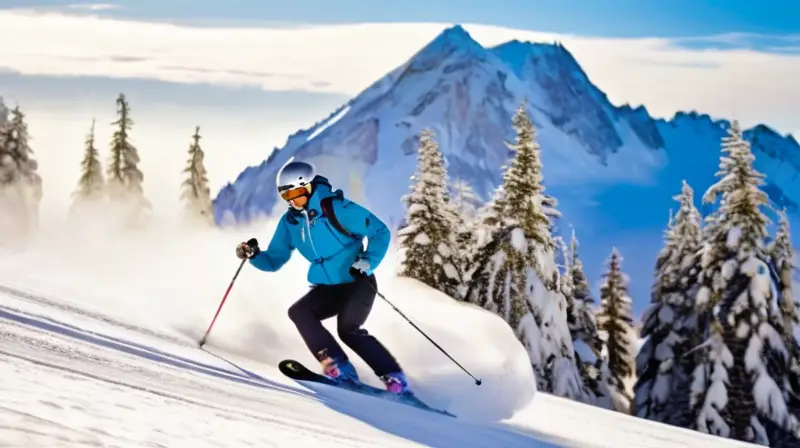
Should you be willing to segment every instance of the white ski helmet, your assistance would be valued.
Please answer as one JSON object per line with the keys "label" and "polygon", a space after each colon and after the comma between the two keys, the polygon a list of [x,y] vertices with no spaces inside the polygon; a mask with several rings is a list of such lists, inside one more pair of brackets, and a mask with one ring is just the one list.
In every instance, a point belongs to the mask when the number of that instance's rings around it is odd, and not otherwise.
{"label": "white ski helmet", "polygon": [[310,189],[310,184],[316,175],[315,167],[311,163],[300,161],[295,161],[293,156],[278,172],[276,178],[276,186],[279,194],[285,191],[296,189],[308,185]]}

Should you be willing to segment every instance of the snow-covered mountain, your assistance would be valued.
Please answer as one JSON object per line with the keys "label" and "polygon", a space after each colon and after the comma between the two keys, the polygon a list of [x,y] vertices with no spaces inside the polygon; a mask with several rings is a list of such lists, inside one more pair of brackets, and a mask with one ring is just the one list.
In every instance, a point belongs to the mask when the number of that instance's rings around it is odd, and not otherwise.
{"label": "snow-covered mountain", "polygon": [[[290,137],[285,147],[275,152],[265,164],[245,170],[236,182],[222,191],[215,204],[219,218],[229,210],[238,219],[248,219],[252,213],[268,211],[275,198],[273,183],[275,171],[292,155],[315,161],[337,184],[348,187],[355,178],[363,179],[367,201],[388,219],[401,217],[405,212],[396,198],[408,189],[408,179],[415,167],[416,136],[423,127],[433,128],[447,159],[451,176],[468,180],[486,198],[500,180],[501,168],[510,154],[503,141],[512,137],[510,122],[514,110],[524,99],[530,103],[534,119],[540,130],[542,145],[550,150],[545,153],[549,184],[584,181],[588,175],[597,180],[643,180],[665,160],[657,145],[641,143],[627,117],[617,122],[613,106],[588,80],[572,57],[563,47],[514,43],[488,50],[473,40],[461,26],[446,30],[405,63],[371,86],[325,120]],[[633,163],[644,170],[627,169]],[[525,73],[540,74],[532,78]],[[576,163],[584,167],[576,171]]]}
{"label": "snow-covered mountain", "polygon": [[[485,49],[459,25],[447,29],[408,60],[320,122],[289,137],[285,146],[276,150],[260,165],[246,168],[234,182],[225,186],[213,202],[217,222],[246,221],[284,205],[275,202],[275,172],[292,156],[314,162],[320,170],[353,199],[365,203],[389,223],[397,225],[406,213],[399,198],[407,192],[416,163],[416,135],[426,127],[434,130],[448,164],[449,176],[468,181],[485,200],[500,181],[503,166],[511,155],[504,142],[513,139],[512,113],[524,100],[538,128],[547,189],[559,199],[565,223],[574,225],[582,242],[582,253],[592,277],[598,280],[603,261],[614,244],[626,258],[636,304],[645,302],[650,272],[673,199],[685,177],[695,189],[698,197],[714,180],[721,140],[728,122],[696,113],[679,113],[669,120],[652,118],[645,107],[616,106],[594,85],[568,50],[559,44],[511,42]],[[768,176],[768,191],[774,202],[797,213],[800,200],[800,146],[794,138],[781,136],[766,126],[760,125],[746,132],[755,149],[757,168]],[[635,281],[645,275],[648,281]]]}

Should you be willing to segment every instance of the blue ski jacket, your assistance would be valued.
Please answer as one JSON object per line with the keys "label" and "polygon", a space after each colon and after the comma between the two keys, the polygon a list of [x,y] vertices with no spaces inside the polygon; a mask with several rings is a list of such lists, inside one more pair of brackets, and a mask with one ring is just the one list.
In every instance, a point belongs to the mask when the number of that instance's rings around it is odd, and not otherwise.
{"label": "blue ski jacket", "polygon": [[[354,202],[345,199],[341,190],[334,191],[326,178],[318,175],[312,180],[312,193],[305,209],[301,211],[290,207],[281,217],[269,246],[251,259],[250,263],[260,271],[275,272],[288,262],[295,249],[311,263],[307,277],[308,282],[314,285],[347,283],[355,281],[349,271],[352,264],[359,259],[365,259],[371,267],[366,273],[371,275],[384,258],[389,246],[391,234],[389,228],[371,212]],[[337,230],[323,214],[320,202],[323,198],[334,196],[331,204],[335,215],[342,227],[359,238],[357,239],[349,236]],[[363,243],[364,237],[369,241],[365,251]]]}

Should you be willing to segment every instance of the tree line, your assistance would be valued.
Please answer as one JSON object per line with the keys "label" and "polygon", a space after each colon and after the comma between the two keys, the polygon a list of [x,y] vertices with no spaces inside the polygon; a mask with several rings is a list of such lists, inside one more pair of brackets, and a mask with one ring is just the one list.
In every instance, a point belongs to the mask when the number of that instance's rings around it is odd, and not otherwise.
{"label": "tree line", "polygon": [[514,154],[490,200],[483,205],[463,181],[450,180],[433,131],[424,129],[419,136],[417,167],[408,193],[403,198],[408,216],[398,235],[402,258],[400,275],[418,280],[450,296],[490,310],[506,321],[528,352],[538,390],[639,417],[723,437],[776,447],[800,446],[800,348],[794,335],[798,319],[791,283],[795,260],[786,210],[774,210],[779,222],[774,236],[768,233],[770,203],[762,188],[765,176],[753,168],[754,157],[738,123],[732,121],[722,142],[718,180],[701,198],[715,210],[703,219],[696,206],[692,188],[685,180],[674,198],[679,208],[666,224],[663,247],[655,262],[650,304],[635,330],[627,276],[622,269],[622,255],[612,248],[596,305],[580,258],[575,231],[565,237],[554,231],[560,216],[557,199],[545,193],[537,133],[523,103],[511,121],[517,137],[507,145]]}
{"label": "tree line", "polygon": [[28,143],[29,135],[25,115],[18,106],[10,111],[0,100],[0,234],[9,243],[17,243],[29,237],[38,224],[39,210],[38,205],[42,197],[42,179],[38,172],[38,164]]}
{"label": "tree line", "polygon": [[[111,123],[114,129],[109,146],[107,163],[104,171],[95,136],[96,120],[93,120],[84,142],[83,158],[80,162],[80,174],[69,211],[72,216],[92,216],[97,217],[96,213],[103,213],[105,221],[112,222],[112,217],[127,228],[141,228],[146,226],[152,206],[143,191],[144,175],[139,167],[140,157],[132,135],[134,123],[128,101],[124,94],[120,93],[116,100],[116,120]],[[25,115],[18,105],[10,111],[0,101],[0,205],[8,218],[3,221],[6,236],[10,236],[9,240],[18,240],[34,231],[38,222],[39,204],[42,197],[42,181],[31,145]],[[191,137],[180,197],[185,205],[185,216],[189,221],[213,225],[212,204],[204,158],[205,154],[200,144],[201,137],[199,125]]]}

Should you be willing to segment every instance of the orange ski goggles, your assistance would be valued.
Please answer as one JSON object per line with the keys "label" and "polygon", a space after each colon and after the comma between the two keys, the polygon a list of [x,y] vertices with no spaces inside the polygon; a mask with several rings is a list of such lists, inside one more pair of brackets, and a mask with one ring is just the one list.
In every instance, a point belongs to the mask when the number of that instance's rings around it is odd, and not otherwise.
{"label": "orange ski goggles", "polygon": [[311,194],[311,184],[307,184],[298,188],[281,191],[280,194],[283,200],[288,201],[286,202],[296,199],[300,197],[306,196]]}

